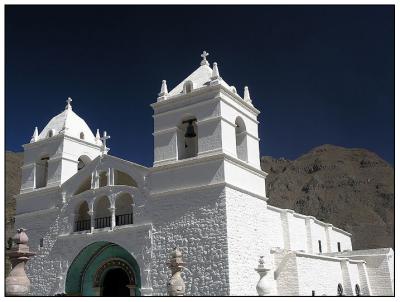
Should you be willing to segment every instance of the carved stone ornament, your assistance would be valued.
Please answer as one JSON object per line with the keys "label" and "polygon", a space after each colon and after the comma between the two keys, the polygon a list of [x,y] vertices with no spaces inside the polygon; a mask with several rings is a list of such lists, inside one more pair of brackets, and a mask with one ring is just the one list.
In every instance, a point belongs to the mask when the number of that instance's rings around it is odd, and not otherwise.
{"label": "carved stone ornament", "polygon": [[270,283],[267,278],[267,274],[270,269],[265,267],[265,265],[264,256],[260,256],[259,263],[258,267],[254,270],[260,274],[260,279],[257,284],[256,289],[259,296],[267,296],[271,294],[271,290]]}
{"label": "carved stone ornament", "polygon": [[181,273],[184,267],[184,263],[182,258],[182,254],[178,247],[176,247],[174,251],[171,254],[171,258],[169,262],[168,261],[168,266],[171,270],[172,274],[172,276],[167,285],[168,291],[169,296],[184,296],[185,292],[185,285],[183,280],[181,276]]}
{"label": "carved stone ornament", "polygon": [[28,237],[25,233],[26,229],[21,228],[17,230],[17,234],[12,238],[14,244],[13,245],[10,250],[6,253],[9,258],[12,265],[12,269],[9,275],[6,279],[6,296],[27,296],[29,292],[30,288],[30,281],[27,276],[25,270],[25,265],[31,256],[35,255],[35,253],[29,251],[28,242]]}

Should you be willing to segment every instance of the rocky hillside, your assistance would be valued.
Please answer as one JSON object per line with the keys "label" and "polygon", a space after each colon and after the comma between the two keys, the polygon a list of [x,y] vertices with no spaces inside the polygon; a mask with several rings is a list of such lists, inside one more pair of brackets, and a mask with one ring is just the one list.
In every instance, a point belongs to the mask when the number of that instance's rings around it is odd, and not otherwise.
{"label": "rocky hillside", "polygon": [[[312,215],[319,219],[333,224],[353,234],[353,249],[360,249],[386,247],[394,247],[394,169],[386,162],[373,153],[363,149],[350,149],[329,145],[324,145],[314,149],[295,160],[276,159],[266,156],[261,159],[262,169],[269,174],[266,180],[267,195],[269,199],[269,204],[284,208],[289,208],[306,215]],[[12,218],[15,212],[15,200],[12,195],[18,194],[20,183],[20,168],[23,158],[22,153],[6,152],[6,239],[11,236]]]}
{"label": "rocky hillside", "polygon": [[269,197],[269,204],[279,207],[292,209],[300,213],[314,216],[323,221],[331,223],[353,234],[352,240],[354,249],[361,249],[385,247],[394,247],[394,169],[377,155],[365,149],[350,149],[329,145],[324,145],[314,149],[295,160],[277,159],[267,156],[261,158],[262,169],[268,173],[266,181],[267,196]]}
{"label": "rocky hillside", "polygon": [[[6,229],[5,244],[6,248],[8,246],[7,242],[8,238],[13,236],[13,219],[15,212],[15,200],[14,196],[19,193],[21,178],[21,168],[23,161],[23,153],[17,153],[6,151],[5,156],[5,201],[6,205],[5,210],[6,210],[5,217]],[[6,276],[10,268],[10,264],[6,256],[6,267],[5,271]]]}

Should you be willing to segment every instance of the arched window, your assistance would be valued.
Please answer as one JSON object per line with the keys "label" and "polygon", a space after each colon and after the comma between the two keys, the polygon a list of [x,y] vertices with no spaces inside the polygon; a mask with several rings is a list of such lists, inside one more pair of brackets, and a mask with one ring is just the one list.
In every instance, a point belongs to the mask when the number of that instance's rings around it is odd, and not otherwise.
{"label": "arched window", "polygon": [[48,131],[47,136],[49,138],[54,136],[55,135],[55,131],[56,130],[52,129]]}
{"label": "arched window", "polygon": [[356,296],[361,296],[361,290],[359,285],[357,283],[355,286],[355,292]]}
{"label": "arched window", "polygon": [[94,207],[95,223],[95,228],[97,229],[101,228],[110,227],[111,225],[111,214],[109,210],[110,204],[109,199],[105,196],[103,196],[96,200]]}
{"label": "arched window", "polygon": [[48,176],[48,164],[49,158],[48,156],[44,156],[46,157],[42,157],[39,161],[36,162],[35,169],[35,180],[36,188],[40,188],[45,187],[47,186]]}
{"label": "arched window", "polygon": [[236,150],[238,159],[245,161],[249,160],[248,159],[247,144],[247,134],[245,124],[242,118],[241,117],[237,117],[235,122],[236,128],[235,127],[236,141]]}
{"label": "arched window", "polygon": [[84,140],[85,138],[84,132],[81,132],[80,135],[80,139]]}
{"label": "arched window", "polygon": [[337,294],[338,296],[342,296],[344,295],[343,291],[343,287],[340,282],[337,287]]}
{"label": "arched window", "polygon": [[178,141],[178,159],[184,159],[193,157],[197,156],[198,150],[198,142],[197,121],[195,117],[189,117],[191,118],[184,119],[178,127],[178,137],[177,135]]}
{"label": "arched window", "polygon": [[89,157],[85,155],[83,155],[78,158],[78,171],[82,169],[91,161]]}
{"label": "arched window", "polygon": [[131,195],[127,193],[122,193],[117,196],[115,204],[116,226],[122,225],[131,224],[133,223],[133,210],[132,206],[133,202],[133,199]]}
{"label": "arched window", "polygon": [[83,201],[76,210],[75,215],[75,231],[79,231],[90,230],[91,225],[90,222],[89,208],[87,202]]}
{"label": "arched window", "polygon": [[185,94],[189,93],[193,91],[193,82],[189,80],[185,82],[183,87],[183,91]]}

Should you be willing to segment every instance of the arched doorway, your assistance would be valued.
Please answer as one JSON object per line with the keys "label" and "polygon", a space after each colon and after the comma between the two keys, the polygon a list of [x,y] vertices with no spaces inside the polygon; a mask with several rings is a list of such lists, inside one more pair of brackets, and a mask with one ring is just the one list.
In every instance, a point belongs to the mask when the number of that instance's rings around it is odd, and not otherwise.
{"label": "arched doorway", "polygon": [[115,268],[110,270],[106,273],[102,283],[102,296],[130,296],[130,291],[127,285],[129,285],[129,280],[128,276],[124,270],[120,268]]}
{"label": "arched doorway", "polygon": [[93,243],[81,250],[72,263],[68,271],[66,280],[65,291],[67,295],[80,296],[140,296],[140,290],[141,284],[139,267],[136,261],[128,251],[116,244],[109,242],[102,241]]}

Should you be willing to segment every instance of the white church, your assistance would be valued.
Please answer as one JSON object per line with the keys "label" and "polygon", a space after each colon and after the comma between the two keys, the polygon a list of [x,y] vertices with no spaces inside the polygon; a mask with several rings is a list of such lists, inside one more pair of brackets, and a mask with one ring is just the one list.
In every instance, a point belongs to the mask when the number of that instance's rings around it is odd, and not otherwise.
{"label": "white church", "polygon": [[264,285],[272,296],[321,296],[394,295],[394,256],[392,248],[352,251],[351,234],[316,218],[269,205],[265,185],[266,173],[260,169],[258,122],[259,111],[254,106],[246,86],[243,97],[221,78],[216,62],[211,69],[205,51],[200,66],[170,92],[164,80],[157,100],[151,105],[154,110],[154,163],[152,167],[146,167],[108,154],[106,142],[109,137],[106,133],[100,137],[99,131],[94,135],[84,120],[75,113],[69,98],[64,111],[52,118],[40,133],[36,127],[31,142],[25,144],[20,194],[16,196],[17,203],[15,228],[28,228],[29,245],[36,254],[27,264],[27,273],[31,282],[31,295],[50,296],[63,293],[73,296],[156,296],[167,295],[167,284],[171,274],[167,265],[171,252],[178,246],[182,252],[185,265],[182,275],[186,286],[186,295],[193,296],[258,295],[256,287],[260,277],[256,270],[261,255],[264,260],[267,274],[264,278]]}

